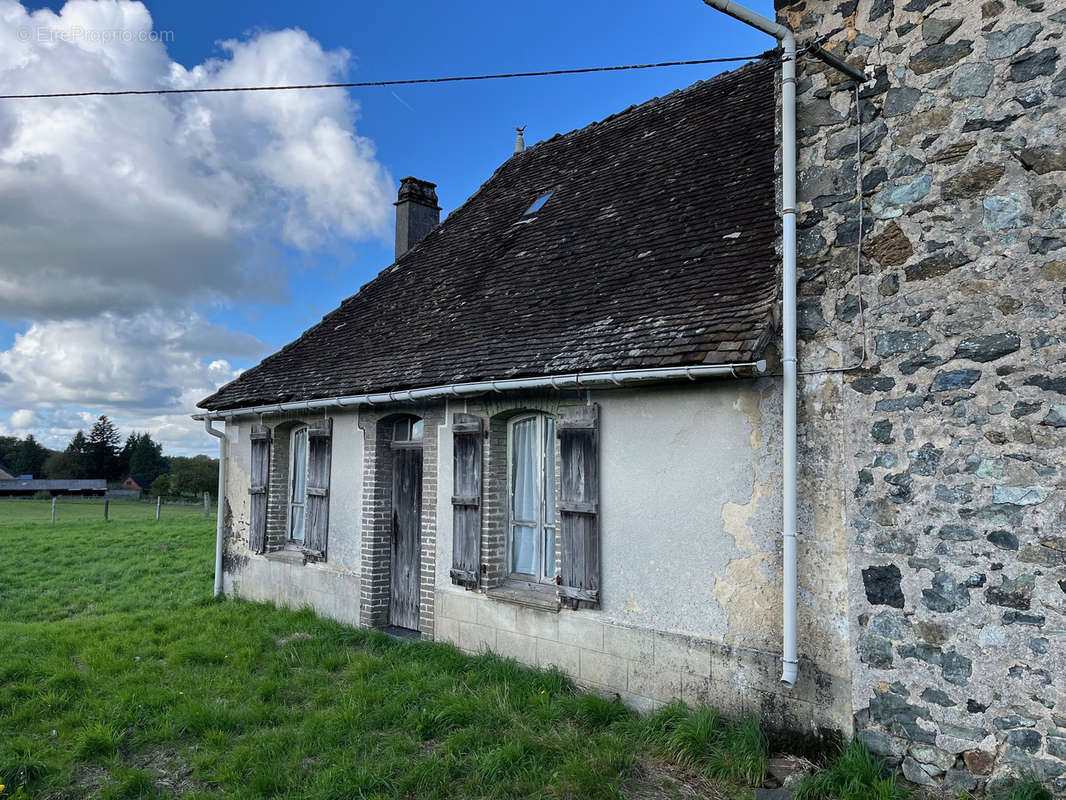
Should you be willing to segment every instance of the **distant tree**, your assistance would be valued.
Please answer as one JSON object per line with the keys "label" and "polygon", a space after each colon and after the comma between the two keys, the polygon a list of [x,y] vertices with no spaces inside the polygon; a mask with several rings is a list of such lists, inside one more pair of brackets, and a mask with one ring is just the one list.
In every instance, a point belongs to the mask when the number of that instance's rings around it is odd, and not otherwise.
{"label": "distant tree", "polygon": [[17,437],[0,436],[0,463],[5,465],[12,470],[15,470],[14,462],[19,443]]}
{"label": "distant tree", "polygon": [[56,453],[48,457],[43,466],[45,476],[51,479],[83,479],[87,477],[98,477],[89,475],[88,454],[88,440],[80,429],[72,438],[67,447],[62,453]]}
{"label": "distant tree", "polygon": [[123,473],[130,475],[140,475],[151,483],[160,475],[168,471],[168,459],[163,456],[162,445],[153,441],[149,433],[139,433],[135,432],[130,434],[120,454],[120,460],[123,464]]}
{"label": "distant tree", "polygon": [[15,470],[17,474],[27,474],[38,476],[43,473],[44,464],[51,452],[38,443],[31,433],[16,445],[16,451],[13,458],[13,462],[7,465]]}
{"label": "distant tree", "polygon": [[17,475],[27,474],[36,475],[43,475],[43,464],[51,452],[39,444],[31,433],[22,439],[6,436],[0,437],[0,462]]}
{"label": "distant tree", "polygon": [[88,441],[82,430],[78,430],[71,440],[66,449],[66,453],[75,453],[84,455],[87,451],[88,445]]}
{"label": "distant tree", "polygon": [[60,453],[54,453],[47,458],[43,466],[43,474],[50,479],[78,479],[86,477],[83,458],[79,454],[73,453],[68,450]]}
{"label": "distant tree", "polygon": [[150,493],[153,497],[164,496],[168,496],[172,495],[169,476],[164,474],[157,477],[151,483]]}
{"label": "distant tree", "polygon": [[89,435],[86,450],[86,460],[88,469],[94,478],[104,478],[110,481],[118,479],[122,473],[122,464],[119,457],[121,438],[119,433],[113,422],[106,415],[101,415],[94,424]]}
{"label": "distant tree", "polygon": [[199,455],[191,458],[185,457],[171,457],[170,487],[173,494],[200,496],[204,491],[211,492],[213,496],[217,492],[218,474],[218,461],[204,455]]}

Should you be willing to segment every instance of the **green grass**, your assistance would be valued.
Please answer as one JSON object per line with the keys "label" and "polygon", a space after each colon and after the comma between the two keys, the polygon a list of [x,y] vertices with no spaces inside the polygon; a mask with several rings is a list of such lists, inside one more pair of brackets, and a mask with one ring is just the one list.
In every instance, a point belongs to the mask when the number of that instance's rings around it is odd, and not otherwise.
{"label": "green grass", "polygon": [[995,800],[1052,800],[1052,794],[1047,788],[1031,777],[1022,777],[995,795]]}
{"label": "green grass", "polygon": [[800,785],[795,793],[795,800],[908,800],[913,797],[912,793],[897,782],[894,777],[886,773],[882,760],[875,756],[859,740],[853,740],[844,747],[840,754],[823,769],[806,778]]}
{"label": "green grass", "polygon": [[48,502],[0,502],[0,783],[6,784],[4,799],[23,787],[23,796],[45,798],[387,798],[622,798],[639,760],[659,754],[711,775],[743,782],[756,780],[765,770],[766,749],[755,721],[735,722],[674,704],[649,717],[639,717],[617,702],[579,693],[560,672],[532,670],[490,655],[470,657],[443,643],[394,641],[376,632],[348,628],[310,613],[239,601],[216,602],[211,598],[214,525],[197,507],[167,507],[159,524],[150,505],[113,503],[112,521],[104,523],[100,506],[60,507],[60,523],[48,522]]}

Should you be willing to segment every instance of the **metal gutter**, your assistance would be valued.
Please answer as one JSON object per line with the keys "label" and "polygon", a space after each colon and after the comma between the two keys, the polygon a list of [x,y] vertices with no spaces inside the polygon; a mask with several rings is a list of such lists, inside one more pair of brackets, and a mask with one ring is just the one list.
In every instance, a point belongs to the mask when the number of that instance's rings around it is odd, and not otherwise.
{"label": "metal gutter", "polygon": [[[206,426],[210,421],[253,415],[355,407],[363,405],[377,405],[440,398],[452,398],[529,389],[572,389],[621,387],[640,382],[677,380],[727,376],[736,378],[758,376],[766,371],[766,361],[758,361],[726,365],[701,365],[678,367],[604,371],[462,383],[397,391],[335,397],[315,400],[278,403],[233,409],[210,411],[193,415],[194,419],[203,420]],[[219,432],[207,427],[211,434],[219,437]]]}
{"label": "metal gutter", "polygon": [[796,479],[797,467],[797,346],[796,261],[797,251],[796,228],[796,139],[795,132],[796,110],[796,40],[791,30],[729,0],[703,0],[706,4],[779,40],[784,50],[781,84],[782,217],[783,257],[782,279],[783,395],[783,480],[782,499],[783,523],[782,539],[783,553],[783,623],[782,682],[790,687],[795,684],[798,668],[797,633]]}
{"label": "metal gutter", "polygon": [[214,429],[211,423],[211,419],[203,418],[204,426],[207,433],[219,439],[219,456],[218,501],[216,528],[215,566],[214,585],[214,597],[219,597],[223,591],[222,563],[223,559],[223,530],[224,524],[223,513],[227,470],[228,438],[225,432]]}

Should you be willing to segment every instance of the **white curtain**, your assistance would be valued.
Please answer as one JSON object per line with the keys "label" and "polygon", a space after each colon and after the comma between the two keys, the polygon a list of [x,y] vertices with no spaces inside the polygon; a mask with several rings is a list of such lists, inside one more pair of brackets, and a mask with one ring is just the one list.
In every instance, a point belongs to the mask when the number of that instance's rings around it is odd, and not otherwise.
{"label": "white curtain", "polygon": [[536,440],[537,420],[528,418],[513,425],[512,456],[512,515],[515,522],[534,523],[530,525],[514,524],[512,546],[512,571],[528,574],[536,574],[535,542],[537,513],[537,444]]}
{"label": "white curtain", "polygon": [[555,560],[556,534],[555,528],[556,514],[555,446],[556,438],[555,418],[546,417],[544,421],[544,440],[543,444],[545,517],[544,522],[544,576],[549,579],[556,574]]}
{"label": "white curtain", "polygon": [[305,508],[307,492],[307,429],[299,429],[294,435],[293,439],[292,522],[291,538],[295,541],[302,542],[304,538],[305,518]]}

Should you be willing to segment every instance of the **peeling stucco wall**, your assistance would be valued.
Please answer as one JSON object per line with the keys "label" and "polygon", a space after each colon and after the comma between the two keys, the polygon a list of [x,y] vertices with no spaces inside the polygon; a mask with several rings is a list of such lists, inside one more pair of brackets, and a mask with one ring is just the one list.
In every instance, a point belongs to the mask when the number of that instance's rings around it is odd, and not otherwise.
{"label": "peeling stucco wall", "polygon": [[[855,276],[859,237],[854,95],[838,75],[809,58],[798,65],[801,371],[860,361],[863,321],[870,353],[861,368],[843,373],[801,379],[801,496],[811,501],[811,531],[842,515],[848,529],[847,592],[836,599],[849,613],[855,723],[868,743],[917,783],[960,791],[995,786],[1009,774],[1028,770],[1066,794],[1066,474],[1066,385],[1063,311],[1066,274],[1066,149],[1066,9],[1046,0],[939,2],[932,0],[806,0],[779,11],[802,43],[823,36],[828,48],[874,74],[860,92],[864,275]],[[845,493],[844,506],[816,492],[835,475]]]}
{"label": "peeling stucco wall", "polygon": [[[225,424],[230,447],[227,462],[226,496],[230,512],[226,530],[224,558],[224,590],[228,594],[295,608],[310,606],[323,615],[358,625],[359,615],[360,520],[362,488],[362,433],[357,424],[357,412],[334,414],[329,507],[328,559],[324,562],[303,564],[300,560],[270,554],[256,555],[249,547],[250,504],[249,499],[251,454],[250,433],[253,421],[230,421]],[[290,425],[295,421],[308,422],[310,417],[287,416],[262,421],[272,428],[279,424]]]}
{"label": "peeling stucco wall", "polygon": [[[471,401],[450,404],[447,424],[456,410],[486,417],[522,407],[559,413],[567,404],[593,402],[601,405],[601,608],[551,613],[513,608],[507,602],[457,589],[449,579],[452,525],[450,504],[439,500],[438,595],[440,599],[438,636],[473,651],[486,646],[536,665],[555,664],[592,687],[614,691],[641,707],[678,697],[694,703],[712,703],[732,713],[761,713],[771,727],[811,732],[820,729],[851,731],[850,670],[846,600],[845,542],[839,487],[819,486],[805,515],[819,520],[818,536],[808,536],[801,550],[801,635],[805,641],[799,685],[790,692],[779,685],[781,640],[780,482],[781,478],[780,385],[774,377],[742,381],[724,380],[554,396],[509,396],[485,405]],[[440,498],[451,497],[451,431],[440,430]],[[690,655],[678,661],[679,648]]]}

